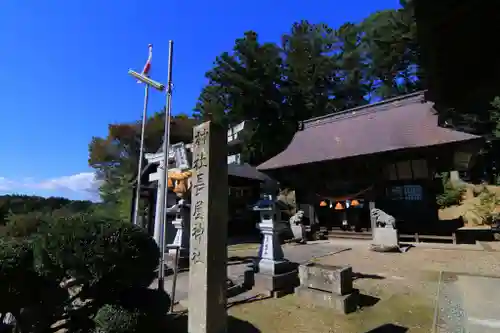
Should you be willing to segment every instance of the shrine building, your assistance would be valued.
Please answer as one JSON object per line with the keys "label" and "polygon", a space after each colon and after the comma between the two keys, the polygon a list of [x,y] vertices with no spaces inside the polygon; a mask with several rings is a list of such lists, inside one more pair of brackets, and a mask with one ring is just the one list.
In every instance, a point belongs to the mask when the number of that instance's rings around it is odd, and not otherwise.
{"label": "shrine building", "polygon": [[400,234],[451,235],[460,225],[439,221],[436,195],[442,188],[442,181],[435,176],[442,172],[453,170],[467,170],[473,165],[475,156],[483,142],[482,137],[439,126],[433,103],[426,100],[423,91],[340,112],[304,121],[287,148],[256,168],[268,174],[286,187],[295,189],[297,206],[307,204],[311,223],[335,233],[342,229],[354,235],[358,233],[371,237],[372,224],[368,209],[376,207],[395,217]]}

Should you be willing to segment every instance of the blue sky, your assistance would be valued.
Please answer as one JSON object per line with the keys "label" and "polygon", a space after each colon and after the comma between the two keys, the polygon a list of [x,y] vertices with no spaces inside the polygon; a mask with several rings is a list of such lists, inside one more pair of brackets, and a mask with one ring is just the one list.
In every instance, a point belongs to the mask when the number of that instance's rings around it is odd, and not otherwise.
{"label": "blue sky", "polygon": [[[281,34],[289,30],[293,22],[303,19],[336,27],[347,21],[359,21],[374,11],[398,7],[398,0],[356,0],[344,1],[318,0],[309,2],[284,0],[225,1],[175,0],[117,0],[25,1],[7,0],[2,2],[0,15],[0,194],[9,193],[35,194],[44,196],[57,195],[77,199],[95,198],[95,186],[92,171],[87,165],[88,145],[92,136],[105,136],[108,123],[140,120],[144,89],[126,74],[129,68],[141,70],[147,56],[147,45],[151,42],[154,46],[152,77],[160,81],[166,81],[168,42],[169,38],[175,41],[173,113],[190,113],[205,82],[204,73],[209,70],[216,56],[231,49],[234,40],[250,29],[258,32],[262,41],[279,41]],[[150,113],[159,110],[164,104],[164,96],[154,92],[150,98]]]}

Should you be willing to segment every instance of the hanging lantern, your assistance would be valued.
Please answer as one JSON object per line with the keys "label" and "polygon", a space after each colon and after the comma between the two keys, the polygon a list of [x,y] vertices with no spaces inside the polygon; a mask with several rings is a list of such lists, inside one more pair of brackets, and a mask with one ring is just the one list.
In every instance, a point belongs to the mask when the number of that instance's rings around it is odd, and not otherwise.
{"label": "hanging lantern", "polygon": [[320,207],[326,207],[328,205],[326,201],[324,201],[324,200],[320,202]]}
{"label": "hanging lantern", "polygon": [[334,209],[337,210],[343,210],[344,208],[340,202],[337,202]]}
{"label": "hanging lantern", "polygon": [[351,206],[354,207],[359,206],[359,201],[355,199],[351,201]]}

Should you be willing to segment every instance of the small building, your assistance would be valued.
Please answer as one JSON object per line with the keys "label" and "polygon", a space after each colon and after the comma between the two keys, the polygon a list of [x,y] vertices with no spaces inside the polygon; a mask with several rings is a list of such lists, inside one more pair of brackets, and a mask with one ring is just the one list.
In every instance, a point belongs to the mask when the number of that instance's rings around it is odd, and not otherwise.
{"label": "small building", "polygon": [[481,137],[438,126],[437,116],[431,102],[426,101],[423,91],[348,110],[343,112],[304,121],[287,148],[276,156],[258,166],[258,170],[265,172],[285,186],[296,189],[296,203],[312,205],[317,216],[312,220],[329,229],[341,228],[347,219],[356,231],[371,231],[372,227],[368,208],[377,207],[396,217],[399,231],[409,233],[452,233],[442,224],[438,223],[436,195],[442,183],[434,177],[439,172],[451,170],[466,170],[471,166],[482,142]]}

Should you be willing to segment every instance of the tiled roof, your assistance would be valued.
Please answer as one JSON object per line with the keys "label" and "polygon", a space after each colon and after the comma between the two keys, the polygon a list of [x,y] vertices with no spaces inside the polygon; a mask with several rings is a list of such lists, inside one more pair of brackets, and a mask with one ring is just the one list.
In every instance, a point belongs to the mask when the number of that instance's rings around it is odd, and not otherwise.
{"label": "tiled roof", "polygon": [[268,170],[310,163],[318,162],[406,149],[426,147],[458,142],[462,142],[480,139],[480,137],[466,133],[438,126],[437,116],[433,108],[433,103],[425,101],[423,92],[419,92],[352,109],[339,113],[311,119],[303,123],[303,129],[297,132],[289,145],[285,150],[274,157],[258,166],[258,170]]}

